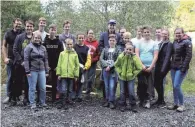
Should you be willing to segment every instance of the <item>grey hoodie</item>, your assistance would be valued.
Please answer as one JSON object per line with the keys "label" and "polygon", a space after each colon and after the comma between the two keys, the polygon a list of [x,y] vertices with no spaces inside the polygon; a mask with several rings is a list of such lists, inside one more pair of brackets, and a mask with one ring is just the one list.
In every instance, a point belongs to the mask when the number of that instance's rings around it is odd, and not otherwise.
{"label": "grey hoodie", "polygon": [[31,44],[28,44],[26,48],[24,50],[24,65],[26,73],[27,75],[28,73],[29,75],[30,71],[41,71],[45,70],[47,74],[49,72],[48,59],[48,57],[46,49],[43,45],[38,44],[34,43],[29,43]]}

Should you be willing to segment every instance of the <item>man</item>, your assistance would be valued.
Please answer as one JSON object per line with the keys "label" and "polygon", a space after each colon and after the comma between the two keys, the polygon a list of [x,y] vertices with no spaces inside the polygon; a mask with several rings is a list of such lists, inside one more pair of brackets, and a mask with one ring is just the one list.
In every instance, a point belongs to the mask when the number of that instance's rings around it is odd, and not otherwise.
{"label": "man", "polygon": [[116,33],[116,20],[112,19],[110,21],[109,19],[108,26],[108,31],[107,32],[103,32],[100,37],[99,44],[100,53],[103,49],[103,48],[108,47],[109,47],[108,38],[111,37],[115,36],[118,44],[121,38],[120,34],[118,33]]}
{"label": "man", "polygon": [[136,37],[131,39],[132,42],[134,46],[138,43],[140,43],[138,42],[142,39],[142,35],[143,31],[142,26],[137,26],[136,31]]}
{"label": "man", "polygon": [[161,43],[162,39],[161,35],[162,33],[162,29],[159,27],[157,27],[155,31],[155,41],[157,44]]}
{"label": "man", "polygon": [[63,42],[64,49],[65,47],[65,46],[64,43],[65,45],[65,41],[68,37],[69,38],[73,40],[73,44],[75,44],[75,39],[74,35],[70,34],[70,28],[71,22],[67,20],[65,20],[63,25],[64,33],[63,33],[59,35],[59,39],[62,43]]}
{"label": "man", "polygon": [[[30,42],[33,35],[34,25],[33,21],[29,20],[25,22],[25,32],[17,36],[14,42],[13,51],[15,58],[14,62],[15,66],[15,69],[14,86],[13,88],[15,96],[17,96],[21,95],[22,90],[22,86],[20,85],[24,84],[24,88],[25,95],[23,100],[23,104],[26,105],[27,105],[28,99],[28,84],[25,71],[24,68],[24,49]],[[24,83],[23,82],[24,80]]]}
{"label": "man", "polygon": [[139,42],[141,43],[136,44],[135,49],[136,54],[140,59],[142,63],[142,71],[138,76],[138,94],[140,101],[140,105],[146,108],[150,108],[151,104],[150,101],[154,94],[154,67],[158,58],[158,51],[159,49],[158,44],[151,39],[151,28],[147,26],[143,27],[143,39]]}
{"label": "man", "polygon": [[12,94],[11,88],[13,84],[13,74],[14,68],[13,63],[14,59],[13,50],[14,41],[17,35],[22,33],[22,28],[21,30],[22,23],[21,19],[17,18],[13,20],[13,29],[7,31],[4,36],[2,50],[4,61],[5,65],[6,63],[7,69],[7,76],[6,93],[7,97],[6,98],[3,102],[4,103],[9,103],[7,102],[11,101],[11,92]]}
{"label": "man", "polygon": [[39,25],[38,23],[39,29],[36,31],[34,32],[40,32],[41,34],[42,42],[43,42],[45,38],[48,33],[46,32],[45,31],[46,23],[46,19],[44,17],[40,17],[42,18],[39,18]]}
{"label": "man", "polygon": [[46,35],[46,36],[45,40],[43,44],[45,47],[47,51],[48,55],[49,69],[50,67],[49,76],[49,80],[52,82],[50,82],[52,86],[52,101],[54,102],[56,99],[56,92],[57,82],[56,69],[59,56],[60,52],[63,51],[63,47],[62,43],[59,39],[59,36],[56,36],[57,32],[57,26],[55,24],[51,24],[49,27],[49,35]]}
{"label": "man", "polygon": [[121,38],[123,38],[123,34],[128,31],[123,27],[121,27],[119,31]]}

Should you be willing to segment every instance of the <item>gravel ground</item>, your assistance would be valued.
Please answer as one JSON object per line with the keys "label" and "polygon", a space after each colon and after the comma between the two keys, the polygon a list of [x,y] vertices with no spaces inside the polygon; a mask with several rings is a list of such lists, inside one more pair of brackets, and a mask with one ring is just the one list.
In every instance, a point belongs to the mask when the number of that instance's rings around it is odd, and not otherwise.
{"label": "gravel ground", "polygon": [[[16,107],[10,107],[7,105],[1,103],[1,126],[4,127],[51,127],[49,126],[56,127],[100,127],[98,126],[105,127],[163,127],[195,127],[195,96],[191,95],[186,95],[185,98],[186,107],[186,111],[182,113],[179,113],[175,111],[171,111],[166,109],[153,108],[149,109],[138,108],[138,113],[134,113],[130,111],[121,112],[119,109],[112,110],[108,108],[101,107],[101,99],[94,97],[89,101],[84,101],[80,103],[76,103],[72,106],[69,106],[68,110],[57,109],[56,106],[52,106],[48,101],[49,109],[40,109],[36,112],[33,111],[26,107],[23,107],[21,101]],[[166,98],[168,105],[172,101],[172,97],[171,92]],[[5,99],[5,93],[1,92],[2,97],[1,100]]]}

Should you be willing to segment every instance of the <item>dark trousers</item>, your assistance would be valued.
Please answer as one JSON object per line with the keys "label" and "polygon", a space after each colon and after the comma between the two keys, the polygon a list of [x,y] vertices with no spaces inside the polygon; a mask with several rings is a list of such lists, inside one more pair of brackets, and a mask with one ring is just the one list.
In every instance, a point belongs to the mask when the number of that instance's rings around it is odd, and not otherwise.
{"label": "dark trousers", "polygon": [[22,94],[22,90],[24,90],[24,98],[28,100],[28,90],[29,88],[27,79],[24,67],[21,65],[16,64],[14,67],[14,76],[13,80],[14,78],[14,83],[12,89],[13,93],[13,97],[18,97]]}
{"label": "dark trousers", "polygon": [[47,79],[51,81],[48,83],[51,83],[52,87],[52,101],[54,102],[56,100],[57,86],[57,78],[58,78],[56,74],[56,71],[53,69],[51,69],[49,73],[49,77],[48,78],[50,79]]}
{"label": "dark trousers", "polygon": [[164,102],[164,91],[163,82],[165,75],[162,75],[160,72],[160,70],[155,70],[154,85],[155,88],[158,94],[158,101],[160,102]]}
{"label": "dark trousers", "polygon": [[138,89],[137,93],[141,102],[148,101],[149,101],[152,96],[153,90],[153,86],[152,88],[154,81],[154,69],[149,73],[142,71],[138,76]]}

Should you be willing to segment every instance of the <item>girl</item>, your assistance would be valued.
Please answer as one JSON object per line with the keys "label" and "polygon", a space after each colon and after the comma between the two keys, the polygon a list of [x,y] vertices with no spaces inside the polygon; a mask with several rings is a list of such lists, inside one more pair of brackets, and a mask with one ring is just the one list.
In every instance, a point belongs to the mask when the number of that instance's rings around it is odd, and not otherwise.
{"label": "girl", "polygon": [[114,62],[115,62],[117,58],[120,53],[120,49],[116,48],[115,49],[116,42],[116,38],[112,38],[114,37],[110,38],[109,39],[109,48],[104,48],[101,54],[100,58],[100,62],[103,72],[103,78],[105,85],[106,101],[103,107],[108,107],[108,106],[112,109],[116,108],[115,107],[114,103],[115,99],[115,95],[116,81],[117,81],[116,78],[117,76],[114,69]]}
{"label": "girl", "polygon": [[84,44],[84,41],[85,35],[81,33],[79,33],[78,35],[77,33],[77,38],[78,42],[74,45],[74,49],[78,55],[80,68],[79,79],[77,83],[75,85],[77,86],[75,86],[76,88],[74,92],[73,100],[76,100],[77,102],[81,102],[82,100],[81,96],[82,92],[82,86],[84,82],[84,78],[81,78],[85,76],[85,72],[90,68],[91,64],[91,56],[89,52],[90,52],[88,47]]}

